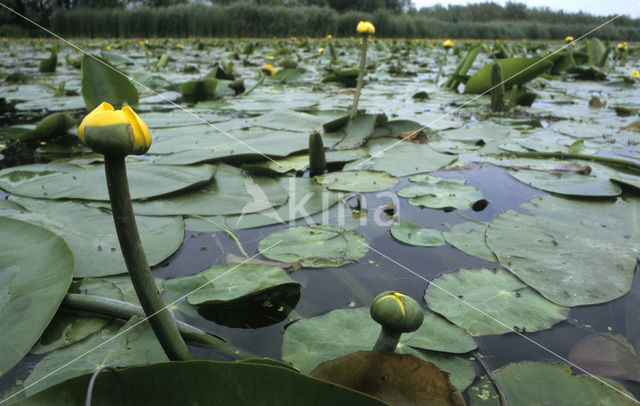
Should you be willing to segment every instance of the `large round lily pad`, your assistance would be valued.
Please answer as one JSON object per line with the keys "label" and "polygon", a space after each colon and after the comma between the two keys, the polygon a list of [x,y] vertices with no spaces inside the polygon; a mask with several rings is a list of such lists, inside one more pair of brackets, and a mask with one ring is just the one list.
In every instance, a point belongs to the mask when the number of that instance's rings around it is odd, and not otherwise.
{"label": "large round lily pad", "polygon": [[630,289],[640,249],[637,244],[640,238],[638,211],[640,207],[640,199],[630,198],[613,202],[602,202],[569,200],[552,196],[545,196],[531,200],[532,204],[524,206],[532,215],[508,211],[496,217],[487,230],[486,237],[487,244],[497,257],[499,262],[527,284],[555,303],[566,306],[576,306],[608,302],[627,293]]}
{"label": "large round lily pad", "polygon": [[569,309],[556,305],[540,295],[506,270],[498,269],[483,269],[474,270],[464,269],[445,274],[432,281],[426,290],[425,298],[431,310],[442,315],[474,336],[509,333],[515,329],[522,331],[536,331],[549,328],[554,324],[567,318]]}
{"label": "large round lily pad", "polygon": [[409,198],[409,203],[413,205],[438,209],[451,207],[459,209],[468,209],[475,203],[483,198],[482,192],[472,186],[465,185],[464,180],[455,179],[451,180],[445,180],[439,179],[439,180],[424,184],[407,186],[399,191],[399,196]]}
{"label": "large round lily pad", "polygon": [[363,257],[368,251],[366,239],[356,232],[345,230],[339,227],[327,225],[319,225],[306,227],[291,227],[284,231],[274,233],[260,241],[259,249],[265,257],[277,261],[287,263],[299,263],[304,267],[322,268],[327,267],[335,267],[354,262]]}
{"label": "large round lily pad", "polygon": [[[5,215],[42,226],[58,234],[68,243],[76,258],[76,266],[75,277],[100,276],[121,274],[127,272],[111,213],[70,201],[53,201],[14,197],[12,200],[23,206],[27,210],[1,210]],[[181,246],[184,239],[184,223],[181,217],[165,217],[135,216],[144,250],[151,266],[158,264],[173,254]]]}
{"label": "large round lily pad", "polygon": [[16,364],[31,348],[37,341],[55,314],[71,283],[74,269],[74,257],[69,247],[62,238],[42,227],[5,217],[0,217],[0,293],[0,329],[3,343],[0,347],[0,375],[4,374]]}
{"label": "large round lily pad", "polygon": [[497,259],[491,250],[487,246],[485,240],[485,234],[488,224],[470,221],[455,225],[449,232],[444,232],[443,235],[446,241],[453,246],[470,255],[482,258],[492,262],[497,262]]}
{"label": "large round lily pad", "polygon": [[332,190],[350,192],[374,192],[388,189],[396,185],[399,180],[384,172],[378,172],[361,170],[363,171],[348,171],[336,172],[317,176],[316,180],[320,183],[325,185]]}
{"label": "large round lily pad", "polygon": [[558,194],[570,196],[580,196],[603,197],[618,196],[623,190],[617,184],[613,183],[609,180],[581,174],[557,173],[551,173],[542,171],[526,170],[508,171],[508,173],[521,182],[541,190]]}
{"label": "large round lily pad", "polygon": [[[75,199],[108,201],[109,199],[103,164],[79,165],[68,163],[51,163],[47,164],[36,164],[14,167],[0,171],[0,188],[14,194],[29,197],[45,199]],[[127,164],[127,174],[130,187],[131,198],[135,200],[160,196],[196,187],[208,183],[215,174],[215,167],[210,165],[170,167],[145,163],[132,162]]]}
{"label": "large round lily pad", "polygon": [[[210,361],[166,362],[137,366],[111,371],[103,371],[97,380],[92,396],[92,404],[182,404],[263,405],[302,404],[312,406],[318,406],[330,404],[343,405],[381,406],[385,403],[368,395],[301,374],[274,362],[256,361],[250,362],[214,362]],[[76,405],[85,403],[88,384],[93,374],[89,373],[66,381],[21,401],[18,405],[46,404],[51,405]]]}
{"label": "large round lily pad", "polygon": [[625,406],[637,405],[638,401],[620,385],[609,381],[605,382],[601,379],[587,376],[573,375],[570,365],[556,362],[528,362],[512,363],[494,372],[494,376],[497,383],[510,405],[543,405],[566,406],[582,405],[587,406]]}
{"label": "large round lily pad", "polygon": [[[382,328],[370,316],[368,308],[357,309],[339,309],[317,317],[297,321],[286,329],[282,349],[282,357],[304,372],[309,372],[322,362],[352,353],[356,351],[372,349]],[[468,363],[463,360],[443,354],[443,358],[433,357],[432,353],[424,350],[444,351],[450,353],[465,353],[477,348],[474,339],[459,328],[433,314],[426,314],[424,322],[417,331],[402,335],[396,353],[412,354],[417,357],[434,363],[446,371],[450,371],[451,366],[459,372],[452,377],[453,384],[461,390],[470,384],[475,373],[471,371],[471,377],[467,377]],[[457,365],[460,361],[464,365]]]}
{"label": "large round lily pad", "polygon": [[444,245],[445,241],[440,231],[433,229],[425,228],[421,228],[414,223],[406,221],[404,221],[394,225],[390,232],[395,239],[401,242],[411,245],[429,247]]}

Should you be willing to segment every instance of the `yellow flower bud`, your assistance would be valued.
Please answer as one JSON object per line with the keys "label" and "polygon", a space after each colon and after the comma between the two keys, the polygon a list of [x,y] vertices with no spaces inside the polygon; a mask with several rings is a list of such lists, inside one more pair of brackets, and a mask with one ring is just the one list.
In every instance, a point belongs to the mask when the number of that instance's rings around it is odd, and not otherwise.
{"label": "yellow flower bud", "polygon": [[319,49],[318,47],[318,54],[322,55],[324,51],[324,48],[320,47]]}
{"label": "yellow flower bud", "polygon": [[375,28],[374,26],[371,22],[367,21],[360,21],[357,26],[357,33],[363,35],[371,35],[375,34]]}
{"label": "yellow flower bud", "polygon": [[331,34],[327,35],[326,38],[327,40],[331,40],[333,38]]}
{"label": "yellow flower bud", "polygon": [[565,43],[569,43],[574,41],[574,37],[572,36],[568,36],[564,39]]}
{"label": "yellow flower bud", "polygon": [[140,40],[139,43],[140,46],[144,46],[145,44],[146,43],[142,40]]}
{"label": "yellow flower bud", "polygon": [[261,69],[263,73],[267,75],[267,76],[271,76],[277,72],[272,64],[268,63],[268,64],[263,65]]}
{"label": "yellow flower bud", "polygon": [[112,49],[111,45],[107,45],[106,47],[106,51],[107,49],[108,51]]}
{"label": "yellow flower bud", "polygon": [[398,292],[387,291],[382,293],[375,298],[373,303],[370,308],[370,313],[372,318],[388,330],[403,332],[409,332],[417,330],[422,324],[424,315],[420,306],[415,300],[408,296]]}
{"label": "yellow flower bud", "polygon": [[452,39],[448,39],[442,43],[442,45],[445,49],[449,49],[454,47],[455,45],[454,41],[450,40]]}
{"label": "yellow flower bud", "polygon": [[148,127],[141,119],[129,106],[125,106],[120,110],[114,110],[113,106],[104,101],[83,119],[78,129],[78,137],[81,142],[98,153],[120,155],[134,154],[138,155],[143,154],[148,150],[151,144],[151,137]]}
{"label": "yellow flower bud", "polygon": [[634,69],[633,69],[631,74],[630,77],[633,78],[640,78],[640,72],[638,70]]}

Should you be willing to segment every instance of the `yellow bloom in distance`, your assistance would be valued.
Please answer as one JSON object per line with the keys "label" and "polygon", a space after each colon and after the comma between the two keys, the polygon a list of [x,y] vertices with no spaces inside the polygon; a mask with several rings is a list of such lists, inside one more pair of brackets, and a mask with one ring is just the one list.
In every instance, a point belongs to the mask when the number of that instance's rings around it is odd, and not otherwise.
{"label": "yellow bloom in distance", "polygon": [[635,78],[640,79],[640,72],[638,71],[639,70],[633,69],[631,74],[630,76],[631,78]]}
{"label": "yellow bloom in distance", "polygon": [[449,49],[454,47],[455,45],[454,41],[450,40],[452,39],[447,39],[447,40],[443,42],[442,46],[446,49]]}
{"label": "yellow bloom in distance", "polygon": [[357,33],[361,35],[371,35],[375,34],[375,28],[373,24],[371,22],[367,21],[360,21],[357,26]]}
{"label": "yellow bloom in distance", "polygon": [[267,76],[271,76],[277,72],[277,71],[272,64],[269,63],[262,66],[261,71],[267,75]]}
{"label": "yellow bloom in distance", "polygon": [[83,119],[78,129],[78,137],[81,142],[98,153],[120,155],[134,154],[138,155],[143,154],[148,150],[151,144],[151,137],[148,127],[142,120],[129,106],[125,106],[120,110],[115,110],[111,104],[103,102]]}

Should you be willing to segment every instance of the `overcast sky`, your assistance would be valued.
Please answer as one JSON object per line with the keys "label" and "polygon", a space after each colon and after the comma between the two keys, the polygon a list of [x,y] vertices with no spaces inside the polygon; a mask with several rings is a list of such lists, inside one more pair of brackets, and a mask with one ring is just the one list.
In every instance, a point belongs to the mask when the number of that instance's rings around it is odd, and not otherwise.
{"label": "overcast sky", "polygon": [[[635,18],[640,18],[640,0],[542,0],[517,0],[515,2],[524,3],[530,7],[542,7],[547,6],[552,9],[559,10],[561,9],[570,12],[584,11],[596,15],[601,15],[605,16],[621,14],[623,13]],[[427,7],[439,4],[446,6],[450,4],[463,5],[470,3],[481,3],[486,1],[480,0],[413,0],[417,8]],[[500,4],[505,4],[506,0],[491,0]]]}

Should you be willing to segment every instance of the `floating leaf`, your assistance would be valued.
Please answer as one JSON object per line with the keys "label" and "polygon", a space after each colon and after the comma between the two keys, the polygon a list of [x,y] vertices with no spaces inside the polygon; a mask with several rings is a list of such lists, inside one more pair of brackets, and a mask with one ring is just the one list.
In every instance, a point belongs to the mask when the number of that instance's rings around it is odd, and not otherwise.
{"label": "floating leaf", "polygon": [[[113,371],[101,371],[92,394],[92,404],[192,404],[257,405],[302,404],[312,406],[335,404],[366,406],[381,406],[387,404],[368,395],[304,375],[287,368],[264,363],[236,362],[189,361],[177,363],[170,362],[130,367]],[[92,373],[70,379],[21,401],[16,405],[49,404],[60,402],[68,405],[85,404],[87,389]]]}
{"label": "floating leaf", "polygon": [[640,382],[640,359],[633,345],[622,335],[607,333],[600,333],[586,336],[572,346],[569,355],[569,360],[575,364],[593,374],[604,377],[619,379],[625,379]]}
{"label": "floating leaf", "polygon": [[0,376],[9,370],[26,354],[37,341],[55,314],[71,283],[74,267],[74,260],[72,252],[62,238],[47,230],[38,226],[5,217],[0,217],[0,240],[4,242],[0,247],[0,326],[3,344],[0,348]]}
{"label": "floating leaf", "polygon": [[404,221],[394,225],[390,232],[395,239],[401,242],[411,245],[429,247],[444,245],[445,241],[440,231],[426,228],[421,228],[412,222]]}
{"label": "floating leaf", "polygon": [[81,92],[87,108],[90,112],[103,102],[107,102],[113,105],[115,109],[120,109],[125,105],[136,106],[138,103],[138,93],[136,89],[124,73],[120,71],[104,59],[95,56],[85,55],[82,59]]}
{"label": "floating leaf", "polygon": [[[73,252],[76,260],[74,277],[80,277],[114,275],[127,272],[111,213],[70,201],[51,201],[13,197],[13,201],[23,206],[27,210],[3,210],[3,214],[44,227],[61,236],[67,243]],[[173,254],[182,244],[184,237],[184,224],[181,217],[160,217],[136,216],[142,244],[151,266],[158,264]]]}
{"label": "floating leaf", "polygon": [[426,290],[425,298],[431,310],[442,315],[474,336],[509,333],[514,329],[531,332],[549,328],[554,324],[566,319],[569,310],[547,300],[507,271],[500,269],[462,269],[441,276],[433,280]]}
{"label": "floating leaf", "polygon": [[[291,227],[282,232],[277,232],[272,234],[260,241],[259,250],[266,257],[273,260],[286,263],[293,263],[300,262],[303,267],[323,268],[328,267],[337,267],[354,262],[363,257],[368,251],[367,240],[359,234],[352,231],[347,231],[336,226],[324,225],[317,225],[308,227]],[[270,246],[274,247],[267,250]]]}
{"label": "floating leaf", "polygon": [[384,172],[378,172],[362,170],[360,171],[344,171],[331,173],[317,176],[316,179],[319,183],[326,185],[329,189],[333,190],[351,192],[373,192],[385,190],[391,188],[397,184],[398,179],[391,176]]}
{"label": "floating leaf", "polygon": [[533,204],[524,206],[532,215],[508,211],[495,218],[486,232],[486,244],[496,254],[499,262],[527,284],[555,303],[566,306],[575,306],[608,302],[627,293],[630,289],[637,262],[638,252],[637,242],[640,238],[637,213],[640,200],[632,198],[610,202],[568,200],[552,196],[545,196],[531,200]]}
{"label": "floating leaf", "polygon": [[31,351],[31,353],[38,354],[43,354],[67,346],[84,339],[105,327],[111,320],[105,317],[81,315],[63,312],[59,312],[52,320],[36,345]]}
{"label": "floating leaf", "polygon": [[[382,328],[371,317],[367,308],[356,309],[339,309],[320,316],[300,320],[288,326],[285,331],[282,352],[283,360],[290,362],[303,372],[309,372],[322,362],[352,353],[356,351],[372,349]],[[426,314],[424,323],[417,331],[402,335],[396,352],[412,355],[438,364],[452,362],[455,368],[462,372],[463,377],[459,382],[454,375],[453,380],[458,388],[462,389],[472,381],[476,373],[471,371],[469,379],[467,372],[470,365],[465,360],[460,360],[465,366],[455,366],[458,362],[450,359],[459,359],[451,356],[432,361],[433,354],[422,350],[442,351],[452,353],[465,353],[477,348],[474,340],[461,329],[433,314]],[[440,366],[445,370],[449,368]]]}
{"label": "floating leaf", "polygon": [[447,242],[458,249],[470,255],[482,258],[492,262],[497,262],[497,259],[491,250],[487,246],[485,240],[485,235],[488,225],[476,222],[466,222],[455,225],[449,232],[442,233]]}
{"label": "floating leaf", "polygon": [[[45,199],[76,199],[109,201],[103,164],[79,165],[68,163],[51,163],[49,164],[35,164],[8,168],[0,171],[0,188],[17,195]],[[144,199],[176,192],[206,184],[210,181],[215,173],[215,167],[209,165],[193,166],[170,167],[145,163],[132,162],[127,164],[128,177],[132,200]]]}
{"label": "floating leaf", "polygon": [[436,182],[405,187],[398,192],[398,196],[409,198],[409,202],[413,205],[439,209],[453,207],[459,209],[468,209],[477,202],[483,199],[482,193],[475,187],[466,185],[456,180],[446,180],[442,179]]}
{"label": "floating leaf", "polygon": [[361,146],[373,133],[377,115],[367,114],[360,114],[348,119],[343,126],[333,131],[326,131],[323,135],[323,140],[326,147],[334,149],[349,149]]}
{"label": "floating leaf", "polygon": [[636,399],[619,384],[611,382],[604,382],[598,378],[574,375],[569,364],[555,362],[526,362],[512,363],[494,372],[497,383],[510,405],[538,405],[571,406],[575,405],[594,406],[629,406],[638,404]]}
{"label": "floating leaf", "polygon": [[375,352],[359,351],[352,354],[322,363],[311,372],[310,376],[364,392],[395,405],[461,406],[466,404],[462,396],[449,381],[449,375],[430,362],[426,362],[413,356],[380,351]]}
{"label": "floating leaf", "polygon": [[553,193],[570,196],[608,197],[617,196],[622,193],[622,189],[617,185],[606,179],[581,174],[565,173],[551,173],[543,171],[529,170],[510,170],[506,172],[521,182],[538,189]]}

